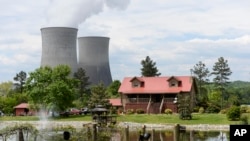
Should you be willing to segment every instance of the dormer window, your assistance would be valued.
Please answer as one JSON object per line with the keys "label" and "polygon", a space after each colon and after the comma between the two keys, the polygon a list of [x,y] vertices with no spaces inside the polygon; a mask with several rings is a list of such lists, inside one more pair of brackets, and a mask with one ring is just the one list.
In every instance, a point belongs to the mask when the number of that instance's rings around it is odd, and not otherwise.
{"label": "dormer window", "polygon": [[139,83],[135,82],[131,84],[134,86],[132,87],[140,87]]}
{"label": "dormer window", "polygon": [[135,77],[130,80],[130,81],[132,85],[132,87],[144,87],[144,81],[139,78]]}
{"label": "dormer window", "polygon": [[169,87],[180,87],[182,85],[181,81],[180,81],[174,77],[173,76],[168,79]]}
{"label": "dormer window", "polygon": [[172,87],[176,86],[176,83],[172,82],[171,84],[171,88]]}

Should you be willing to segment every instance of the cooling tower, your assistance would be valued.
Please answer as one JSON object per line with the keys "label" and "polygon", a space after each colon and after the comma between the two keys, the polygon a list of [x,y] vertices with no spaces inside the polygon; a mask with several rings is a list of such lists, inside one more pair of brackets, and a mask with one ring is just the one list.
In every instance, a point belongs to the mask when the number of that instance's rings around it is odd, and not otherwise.
{"label": "cooling tower", "polygon": [[82,67],[86,71],[86,75],[89,76],[89,80],[93,86],[94,85],[98,84],[101,82],[106,86],[107,86],[112,83],[112,79],[110,70],[109,61],[109,38],[107,37],[79,37],[78,40],[78,51],[79,58],[78,67]]}
{"label": "cooling tower", "polygon": [[70,66],[71,68],[71,74],[73,74],[77,69],[77,56],[76,47],[77,33],[78,29],[74,28],[64,27],[46,27],[48,28],[43,28],[41,29],[42,39],[42,49],[41,66],[45,66],[47,65],[53,67],[54,67],[61,64]]}

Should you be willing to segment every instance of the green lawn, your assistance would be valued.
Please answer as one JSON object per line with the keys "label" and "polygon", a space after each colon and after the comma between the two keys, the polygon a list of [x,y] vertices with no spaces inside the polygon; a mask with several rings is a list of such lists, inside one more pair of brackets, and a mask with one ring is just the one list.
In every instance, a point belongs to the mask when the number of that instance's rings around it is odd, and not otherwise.
{"label": "green lawn", "polygon": [[[161,114],[149,114],[151,115],[145,114],[138,114],[124,115],[120,115],[117,117],[117,121],[120,122],[130,122],[145,123],[149,123],[162,124],[160,123],[169,124],[177,124],[175,123],[184,124],[238,124],[241,122],[239,121],[228,121],[225,114],[199,114],[193,113],[192,116],[192,120],[180,120],[178,114],[169,115]],[[91,116],[71,116],[69,117],[63,117],[51,118],[48,120],[59,121],[91,121]],[[4,117],[0,117],[0,121],[38,121],[39,119],[38,117],[32,116],[24,116],[10,117],[6,116]],[[249,120],[250,114],[247,114]]]}

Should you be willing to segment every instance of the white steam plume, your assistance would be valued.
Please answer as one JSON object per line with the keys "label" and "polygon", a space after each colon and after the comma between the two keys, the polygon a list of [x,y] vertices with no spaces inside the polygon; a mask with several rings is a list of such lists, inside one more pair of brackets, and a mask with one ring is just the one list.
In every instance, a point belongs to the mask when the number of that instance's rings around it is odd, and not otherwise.
{"label": "white steam plume", "polygon": [[47,25],[45,26],[62,26],[73,27],[77,28],[79,24],[80,24],[93,15],[97,14],[103,11],[104,5],[107,5],[107,7],[116,9],[120,9],[122,10],[126,9],[130,2],[130,0],[51,0],[51,3],[49,9],[48,8]]}

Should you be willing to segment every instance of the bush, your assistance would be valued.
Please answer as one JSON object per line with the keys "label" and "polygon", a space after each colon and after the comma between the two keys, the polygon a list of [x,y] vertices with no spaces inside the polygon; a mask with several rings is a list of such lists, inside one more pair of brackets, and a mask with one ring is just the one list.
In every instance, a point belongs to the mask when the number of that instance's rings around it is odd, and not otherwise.
{"label": "bush", "polygon": [[247,106],[244,106],[240,107],[241,114],[242,113],[246,113],[248,109],[248,107]]}
{"label": "bush", "polygon": [[219,113],[220,109],[221,108],[215,105],[210,105],[208,108],[207,106],[206,113]]}
{"label": "bush", "polygon": [[233,106],[228,110],[227,115],[228,120],[239,120],[240,118],[241,113],[240,112],[240,107],[238,106]]}
{"label": "bush", "polygon": [[136,109],[136,113],[138,114],[142,114],[146,112],[142,109]]}
{"label": "bush", "polygon": [[242,115],[240,119],[242,124],[244,125],[248,125],[248,116],[244,115],[243,117]]}
{"label": "bush", "polygon": [[134,109],[128,109],[126,113],[129,114],[134,114]]}
{"label": "bush", "polygon": [[222,109],[220,112],[220,114],[226,114],[227,112],[227,110],[226,109]]}
{"label": "bush", "polygon": [[165,109],[164,112],[166,114],[172,114],[173,113],[171,109]]}
{"label": "bush", "polygon": [[202,107],[199,108],[199,113],[201,114],[205,112],[204,108]]}

